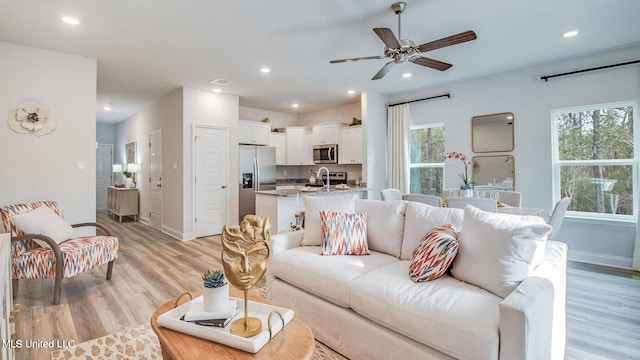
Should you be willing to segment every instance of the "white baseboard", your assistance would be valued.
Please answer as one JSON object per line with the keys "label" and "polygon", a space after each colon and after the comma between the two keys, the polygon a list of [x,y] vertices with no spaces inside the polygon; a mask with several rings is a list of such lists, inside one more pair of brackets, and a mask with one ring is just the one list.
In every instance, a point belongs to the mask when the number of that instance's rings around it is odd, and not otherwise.
{"label": "white baseboard", "polygon": [[164,233],[176,239],[182,241],[186,241],[193,240],[196,238],[192,232],[188,232],[184,233],[170,227],[164,225],[159,229],[152,226],[150,222],[148,217],[142,217],[142,215],[139,219],[140,222],[155,229]]}
{"label": "white baseboard", "polygon": [[606,255],[577,251],[573,251],[569,250],[568,259],[572,261],[601,265],[619,268],[628,269],[632,269],[632,265],[633,259],[618,256]]}

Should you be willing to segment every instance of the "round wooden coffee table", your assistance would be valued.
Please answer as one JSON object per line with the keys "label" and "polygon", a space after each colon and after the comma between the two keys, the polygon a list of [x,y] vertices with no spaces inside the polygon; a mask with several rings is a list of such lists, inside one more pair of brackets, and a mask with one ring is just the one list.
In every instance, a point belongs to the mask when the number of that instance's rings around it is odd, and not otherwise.
{"label": "round wooden coffee table", "polygon": [[[261,349],[257,353],[253,354],[221,344],[162,327],[157,324],[157,318],[162,314],[173,309],[177,298],[174,298],[159,307],[153,314],[151,318],[151,327],[158,337],[161,347],[163,359],[167,360],[218,359],[238,360],[243,359],[311,359],[314,349],[315,341],[312,333],[308,326],[298,318],[294,317],[291,322]],[[269,304],[267,300],[249,291],[248,296],[249,300]],[[242,298],[244,293],[231,287],[229,296]],[[202,294],[199,292],[193,292],[194,298]],[[185,302],[189,297],[184,297]]]}

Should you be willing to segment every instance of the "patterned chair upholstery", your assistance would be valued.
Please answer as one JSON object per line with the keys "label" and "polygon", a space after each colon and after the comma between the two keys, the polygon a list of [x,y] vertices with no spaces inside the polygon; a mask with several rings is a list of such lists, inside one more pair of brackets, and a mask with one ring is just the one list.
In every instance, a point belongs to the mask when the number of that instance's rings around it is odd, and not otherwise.
{"label": "patterned chair upholstery", "polygon": [[[11,205],[0,208],[0,213],[5,230],[12,234],[12,275],[14,287],[14,297],[17,293],[18,279],[55,278],[53,303],[58,304],[60,300],[62,278],[69,278],[103,264],[108,263],[108,267],[106,279],[111,280],[113,265],[118,256],[119,241],[108,228],[101,224],[93,223],[85,223],[70,225],[74,227],[93,226],[103,231],[106,235],[78,237],[64,241],[58,244],[47,236],[40,234],[23,234],[11,220],[12,216],[29,212],[41,206],[48,206],[55,214],[64,218],[56,202],[52,201],[37,202]],[[50,247],[42,247],[32,239],[42,240],[48,243]]]}

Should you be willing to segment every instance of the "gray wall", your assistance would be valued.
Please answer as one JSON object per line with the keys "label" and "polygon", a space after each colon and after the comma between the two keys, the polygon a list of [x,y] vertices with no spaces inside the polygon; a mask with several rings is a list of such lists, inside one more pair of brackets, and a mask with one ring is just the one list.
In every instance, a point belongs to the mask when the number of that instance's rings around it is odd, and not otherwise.
{"label": "gray wall", "polygon": [[115,144],[116,134],[116,124],[102,123],[98,122],[96,125],[96,141],[100,144]]}
{"label": "gray wall", "polygon": [[[640,99],[640,66],[636,65],[591,72],[544,81],[539,80],[539,76],[634,60],[640,58],[640,46],[566,60],[464,82],[451,84],[391,98],[391,102],[414,99],[451,92],[452,98],[411,104],[412,125],[445,122],[445,139],[447,151],[455,150],[463,152],[470,156],[491,154],[474,154],[471,150],[470,118],[474,116],[504,112],[513,112],[515,117],[515,149],[512,153],[515,158],[515,176],[516,190],[523,192],[523,206],[542,208],[549,214],[555,201],[552,191],[552,128],[551,109]],[[635,222],[567,218],[559,234],[560,239],[569,245],[569,255],[571,259],[627,268],[631,267],[635,238]],[[445,170],[445,187],[457,186],[457,169],[447,166]]]}

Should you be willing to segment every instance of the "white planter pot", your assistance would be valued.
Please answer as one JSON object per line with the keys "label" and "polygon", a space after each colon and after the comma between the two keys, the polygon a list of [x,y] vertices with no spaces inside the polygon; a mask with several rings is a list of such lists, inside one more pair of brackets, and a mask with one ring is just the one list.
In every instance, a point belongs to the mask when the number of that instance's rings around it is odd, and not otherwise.
{"label": "white planter pot", "polygon": [[203,309],[208,312],[215,312],[219,311],[224,310],[228,308],[229,302],[229,283],[221,287],[215,288],[209,288],[203,287]]}
{"label": "white planter pot", "polygon": [[473,190],[471,189],[468,189],[464,190],[460,190],[461,197],[473,197]]}
{"label": "white planter pot", "polygon": [[128,177],[126,177],[124,182],[126,188],[133,188],[134,186],[133,179]]}

